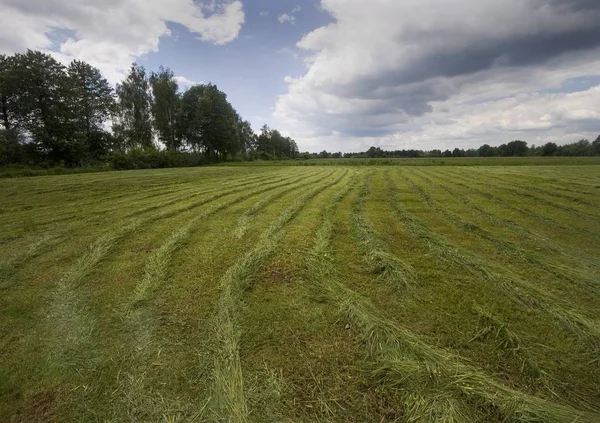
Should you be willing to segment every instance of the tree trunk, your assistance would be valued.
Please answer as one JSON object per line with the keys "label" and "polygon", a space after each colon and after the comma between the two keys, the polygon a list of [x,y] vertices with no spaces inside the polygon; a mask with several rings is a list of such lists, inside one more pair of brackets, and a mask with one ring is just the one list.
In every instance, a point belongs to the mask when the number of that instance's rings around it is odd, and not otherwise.
{"label": "tree trunk", "polygon": [[8,117],[8,114],[7,101],[6,97],[3,97],[1,101],[2,101],[2,112],[3,124],[6,130],[8,131],[11,129],[10,124]]}

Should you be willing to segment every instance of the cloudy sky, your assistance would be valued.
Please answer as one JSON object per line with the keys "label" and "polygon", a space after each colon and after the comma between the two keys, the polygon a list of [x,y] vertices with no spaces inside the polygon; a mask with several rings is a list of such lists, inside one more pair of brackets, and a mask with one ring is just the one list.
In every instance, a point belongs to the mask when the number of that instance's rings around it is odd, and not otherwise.
{"label": "cloudy sky", "polygon": [[118,82],[133,60],[152,70],[162,64],[173,69],[183,87],[198,82],[212,82],[227,93],[232,104],[257,130],[264,122],[297,140],[301,150],[360,151],[373,145],[388,149],[474,147],[487,143],[494,145],[520,138],[536,145],[550,141],[565,143],[583,138],[594,139],[600,134],[600,0],[587,0],[163,0],[0,0],[0,53],[20,52],[28,48],[50,52],[63,62],[80,58],[99,68],[111,82]]}

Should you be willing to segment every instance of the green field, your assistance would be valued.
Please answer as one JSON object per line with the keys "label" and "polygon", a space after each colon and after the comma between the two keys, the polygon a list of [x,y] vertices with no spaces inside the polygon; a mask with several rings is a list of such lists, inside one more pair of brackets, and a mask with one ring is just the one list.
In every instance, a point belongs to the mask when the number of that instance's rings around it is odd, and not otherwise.
{"label": "green field", "polygon": [[236,166],[62,175],[0,180],[0,421],[17,422],[462,422],[600,422],[600,165],[575,166],[561,162],[559,166]]}

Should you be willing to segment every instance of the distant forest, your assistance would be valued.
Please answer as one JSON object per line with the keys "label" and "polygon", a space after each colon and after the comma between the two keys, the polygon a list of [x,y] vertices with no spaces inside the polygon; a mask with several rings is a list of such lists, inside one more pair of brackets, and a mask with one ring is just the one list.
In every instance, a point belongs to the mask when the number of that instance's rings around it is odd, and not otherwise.
{"label": "distant forest", "polygon": [[156,71],[150,72],[134,63],[125,79],[113,88],[97,69],[82,61],[74,61],[65,67],[48,54],[30,50],[22,54],[0,55],[0,166],[13,164],[44,167],[103,167],[122,169],[189,166],[228,161],[358,157],[480,157],[503,156],[581,156],[600,155],[600,136],[593,143],[586,140],[559,146],[553,143],[529,147],[525,141],[513,141],[494,148],[486,144],[476,149],[434,150],[430,151],[412,150],[384,151],[377,147],[358,153],[300,153],[294,140],[265,125],[258,134],[254,133],[248,121],[244,120],[227,100],[227,95],[212,84],[197,84],[181,92],[174,74],[170,69],[161,67]]}
{"label": "distant forest", "polygon": [[536,156],[564,156],[569,157],[592,156],[600,156],[600,135],[593,143],[585,139],[572,143],[558,146],[556,143],[550,142],[540,146],[531,145],[531,147],[524,141],[517,140],[495,147],[485,144],[475,149],[462,149],[456,148],[452,150],[432,150],[428,151],[416,150],[403,150],[387,151],[377,147],[370,147],[366,152],[352,153],[332,153],[325,151],[311,156],[314,158],[389,158],[398,157],[407,158],[430,157],[513,157]]}

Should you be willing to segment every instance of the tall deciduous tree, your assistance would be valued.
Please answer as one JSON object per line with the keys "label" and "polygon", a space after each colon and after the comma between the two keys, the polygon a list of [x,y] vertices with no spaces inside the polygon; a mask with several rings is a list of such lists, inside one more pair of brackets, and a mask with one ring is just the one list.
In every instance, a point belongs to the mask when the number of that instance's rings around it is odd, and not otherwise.
{"label": "tall deciduous tree", "polygon": [[592,144],[592,154],[595,155],[600,155],[600,134]]}
{"label": "tall deciduous tree", "polygon": [[261,134],[256,137],[255,146],[255,151],[259,157],[267,159],[272,158],[295,158],[298,154],[298,148],[294,140],[288,137],[283,137],[279,131],[268,127],[266,124],[261,129]]}
{"label": "tall deciduous tree", "polygon": [[117,85],[116,91],[118,99],[118,104],[116,116],[116,122],[112,128],[116,136],[123,141],[126,148],[149,148],[153,147],[152,132],[151,107],[151,96],[148,78],[144,68],[134,63],[131,68],[128,76],[122,83]]}
{"label": "tall deciduous tree", "polygon": [[181,106],[177,128],[178,135],[191,151],[197,152],[203,150],[202,135],[202,117],[200,111],[200,105],[203,100],[203,96],[205,89],[205,85],[197,85],[192,87],[183,94],[181,101]]}
{"label": "tall deciduous tree", "polygon": [[105,132],[102,124],[109,119],[115,108],[115,103],[113,91],[107,80],[103,78],[99,70],[84,62],[75,60],[69,65],[68,74],[70,79],[71,99],[71,105],[74,109],[74,116],[76,131],[81,134],[88,151],[93,155],[103,153],[106,147],[103,143]]}
{"label": "tall deciduous tree", "polygon": [[237,123],[235,110],[227,100],[226,94],[218,90],[217,86],[208,83],[205,88],[200,106],[200,110],[202,125],[202,140],[207,156],[210,157],[214,156],[218,159],[223,159],[229,154],[235,155],[239,148],[237,141],[237,134],[236,127]]}
{"label": "tall deciduous tree", "polygon": [[152,108],[153,122],[159,138],[165,145],[167,149],[174,151],[179,149],[181,145],[181,140],[177,136],[177,119],[179,114],[180,104],[180,98],[178,92],[178,85],[175,79],[174,74],[169,68],[164,69],[161,65],[158,72],[150,74],[150,83],[153,95]]}
{"label": "tall deciduous tree", "polygon": [[73,109],[69,104],[69,81],[64,67],[49,55],[30,50],[26,53],[13,56],[15,61],[13,70],[15,97],[16,104],[15,112],[24,129],[44,153],[53,161],[74,161],[74,152],[78,147],[72,132]]}
{"label": "tall deciduous tree", "polygon": [[241,149],[238,128],[238,118],[237,114],[227,99],[226,95],[213,84],[194,86],[183,95],[182,102],[180,131],[183,139],[196,151],[203,151],[207,157],[216,160],[223,160],[228,154],[235,156]]}
{"label": "tall deciduous tree", "polygon": [[[162,144],[170,150],[188,149],[203,153],[212,161],[226,160],[244,152],[249,157],[277,158],[296,157],[298,148],[293,140],[266,126],[257,138],[249,123],[243,120],[228,101],[227,96],[214,85],[198,85],[180,95],[173,71],[163,67],[148,77],[143,67],[133,64],[127,78],[116,88],[116,104],[114,91],[98,70],[85,62],[75,61],[66,68],[49,55],[29,50],[27,53],[8,56],[0,55],[0,163],[20,163],[61,162],[80,165],[110,158],[107,153],[118,145],[123,149],[154,147],[153,128]],[[112,115],[114,136],[103,129]],[[127,159],[127,155],[119,154],[114,156]]]}
{"label": "tall deciduous tree", "polygon": [[558,149],[558,148],[557,144],[551,142],[547,142],[542,148],[542,155],[545,156],[550,156],[555,155]]}

